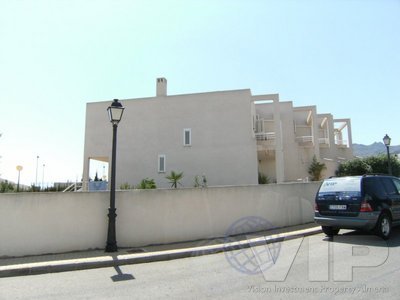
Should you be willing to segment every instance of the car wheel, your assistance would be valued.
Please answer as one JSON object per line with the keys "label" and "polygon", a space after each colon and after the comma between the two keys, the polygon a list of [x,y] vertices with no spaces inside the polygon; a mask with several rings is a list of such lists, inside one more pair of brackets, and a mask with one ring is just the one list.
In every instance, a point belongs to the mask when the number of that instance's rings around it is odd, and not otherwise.
{"label": "car wheel", "polygon": [[336,228],[328,226],[321,226],[322,230],[327,236],[331,237],[338,234],[338,233],[340,229],[338,228]]}
{"label": "car wheel", "polygon": [[391,222],[391,218],[386,213],[382,213],[384,214],[381,214],[378,220],[375,230],[376,235],[377,235],[384,239],[385,240],[389,239],[389,238],[391,231],[392,226]]}

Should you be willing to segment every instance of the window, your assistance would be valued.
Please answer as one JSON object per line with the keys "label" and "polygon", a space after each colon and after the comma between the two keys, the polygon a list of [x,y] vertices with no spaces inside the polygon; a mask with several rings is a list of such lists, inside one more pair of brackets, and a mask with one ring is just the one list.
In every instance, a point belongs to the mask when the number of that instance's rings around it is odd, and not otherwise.
{"label": "window", "polygon": [[368,178],[364,178],[363,183],[365,194],[367,194],[373,198],[383,199],[387,197],[387,194],[379,178],[375,177],[366,177]]}
{"label": "window", "polygon": [[393,179],[393,181],[398,191],[398,194],[400,194],[400,180],[396,179]]}
{"label": "window", "polygon": [[184,146],[191,146],[191,130],[190,128],[186,128],[185,130],[184,128],[184,138],[183,136],[184,142]]}
{"label": "window", "polygon": [[164,154],[160,154],[158,157],[158,172],[161,173],[165,173],[166,171],[166,156]]}
{"label": "window", "polygon": [[383,178],[381,179],[386,190],[389,196],[390,195],[397,195],[398,193],[396,188],[393,182],[390,178]]}

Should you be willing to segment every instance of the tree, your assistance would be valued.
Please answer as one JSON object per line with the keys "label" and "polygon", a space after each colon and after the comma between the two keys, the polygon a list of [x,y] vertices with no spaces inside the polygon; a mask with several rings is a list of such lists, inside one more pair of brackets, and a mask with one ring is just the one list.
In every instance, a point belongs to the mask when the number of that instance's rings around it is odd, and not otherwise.
{"label": "tree", "polygon": [[179,173],[174,172],[176,171],[171,171],[170,175],[168,175],[164,178],[168,179],[171,184],[171,187],[176,188],[177,188],[178,184],[183,185],[180,182],[180,181],[183,177],[183,172]]}
{"label": "tree", "polygon": [[308,172],[311,176],[311,180],[314,181],[320,181],[322,178],[322,172],[325,168],[326,170],[326,165],[324,163],[320,163],[317,159],[315,155],[314,155],[310,166],[308,170]]}

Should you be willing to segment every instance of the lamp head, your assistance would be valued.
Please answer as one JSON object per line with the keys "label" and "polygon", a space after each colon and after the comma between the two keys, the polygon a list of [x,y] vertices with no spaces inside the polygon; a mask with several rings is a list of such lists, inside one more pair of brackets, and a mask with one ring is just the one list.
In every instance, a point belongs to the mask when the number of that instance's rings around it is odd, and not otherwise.
{"label": "lamp head", "polygon": [[124,108],[118,99],[114,99],[112,103],[107,109],[109,117],[110,122],[114,124],[118,124],[122,118]]}
{"label": "lamp head", "polygon": [[385,145],[386,146],[390,146],[391,140],[391,138],[386,134],[383,139],[383,141]]}

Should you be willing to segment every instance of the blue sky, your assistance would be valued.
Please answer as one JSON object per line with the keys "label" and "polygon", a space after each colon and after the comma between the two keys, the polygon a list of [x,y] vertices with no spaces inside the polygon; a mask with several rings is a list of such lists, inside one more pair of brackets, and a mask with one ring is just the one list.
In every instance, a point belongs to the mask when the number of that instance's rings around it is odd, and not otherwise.
{"label": "blue sky", "polygon": [[400,0],[225,0],[95,0],[0,0],[0,97],[1,105],[0,134],[0,169],[1,177],[17,181],[16,165],[22,165],[21,181],[27,184],[35,182],[37,157],[39,155],[38,181],[50,182],[80,179],[82,175],[85,107],[86,102],[155,96],[155,79],[162,76],[168,78],[168,94],[179,94],[223,90],[250,88],[253,94],[279,93],[281,100],[292,100],[295,106],[316,105],[319,113],[331,113],[338,118],[352,118],[353,142],[367,144],[379,141],[387,132],[392,138],[392,144],[400,145],[400,132],[398,124],[400,93]]}

